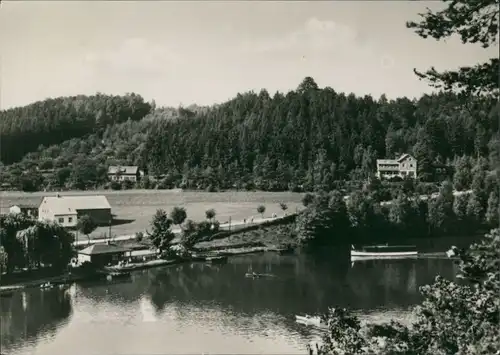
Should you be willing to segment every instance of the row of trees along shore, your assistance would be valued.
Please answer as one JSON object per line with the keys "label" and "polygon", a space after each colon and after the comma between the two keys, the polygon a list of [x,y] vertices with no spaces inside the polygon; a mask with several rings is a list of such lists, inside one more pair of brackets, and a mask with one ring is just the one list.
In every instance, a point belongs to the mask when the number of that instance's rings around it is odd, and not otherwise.
{"label": "row of trees along shore", "polygon": [[[288,232],[295,238],[296,244],[315,248],[329,245],[383,242],[400,242],[406,239],[467,235],[498,226],[500,218],[500,212],[498,196],[499,185],[490,185],[490,197],[487,201],[483,198],[488,194],[481,186],[475,190],[455,196],[450,182],[446,181],[441,186],[437,196],[425,198],[402,188],[395,199],[381,203],[378,184],[367,183],[361,191],[356,191],[346,198],[340,191],[320,192],[314,194],[308,193],[303,196],[304,209],[299,213],[295,223],[291,223]],[[198,223],[188,218],[187,209],[175,206],[169,214],[162,209],[158,209],[151,221],[151,230],[148,237],[153,246],[168,256],[175,238],[172,228],[177,225],[181,230],[180,244],[189,249],[206,237],[219,231],[220,223],[215,219],[216,211],[212,209],[206,210],[206,220]],[[265,210],[265,205],[258,205],[256,211],[262,214]],[[279,203],[284,213],[287,209],[286,203]],[[144,238],[143,234],[139,234],[140,241]]]}

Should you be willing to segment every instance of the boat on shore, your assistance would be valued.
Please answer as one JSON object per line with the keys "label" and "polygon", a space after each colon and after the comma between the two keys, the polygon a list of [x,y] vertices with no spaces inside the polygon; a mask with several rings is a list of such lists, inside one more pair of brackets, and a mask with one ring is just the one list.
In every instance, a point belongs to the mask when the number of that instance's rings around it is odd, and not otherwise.
{"label": "boat on shore", "polygon": [[9,298],[13,296],[14,292],[12,291],[1,291],[0,293],[0,297],[3,298]]}
{"label": "boat on shore", "polygon": [[55,285],[49,281],[50,282],[46,282],[40,285],[39,286],[40,289],[51,289],[55,287],[57,285]]}
{"label": "boat on shore", "polygon": [[295,316],[296,320],[296,322],[302,324],[306,325],[310,325],[318,327],[325,327],[326,323],[318,316],[312,316],[305,314],[307,315],[297,315]]}
{"label": "boat on shore", "polygon": [[111,270],[105,269],[103,270],[98,270],[98,273],[105,276],[107,280],[108,279],[122,279],[129,278],[131,277],[131,273],[130,271],[120,270]]}
{"label": "boat on shore", "polygon": [[278,254],[281,255],[291,255],[295,253],[295,249],[292,247],[286,247],[288,248],[283,248],[277,249]]}
{"label": "boat on shore", "polygon": [[269,274],[263,274],[252,272],[247,272],[245,275],[245,277],[250,278],[270,277],[275,277],[275,275]]}
{"label": "boat on shore", "polygon": [[351,258],[395,258],[414,257],[418,256],[418,252],[415,245],[384,245],[363,246],[357,248],[353,245],[351,249]]}
{"label": "boat on shore", "polygon": [[226,256],[213,256],[209,257],[207,257],[206,256],[205,261],[213,264],[219,264],[226,263],[228,259],[228,257]]}

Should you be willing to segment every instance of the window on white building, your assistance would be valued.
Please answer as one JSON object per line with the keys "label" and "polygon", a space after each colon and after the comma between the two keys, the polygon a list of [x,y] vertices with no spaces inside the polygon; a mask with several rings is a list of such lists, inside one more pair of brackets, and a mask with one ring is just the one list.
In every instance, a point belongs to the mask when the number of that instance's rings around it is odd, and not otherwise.
{"label": "window on white building", "polygon": [[72,223],[72,217],[68,217],[68,222],[71,223]]}
{"label": "window on white building", "polygon": [[64,223],[64,218],[58,218],[58,222],[60,223]]}

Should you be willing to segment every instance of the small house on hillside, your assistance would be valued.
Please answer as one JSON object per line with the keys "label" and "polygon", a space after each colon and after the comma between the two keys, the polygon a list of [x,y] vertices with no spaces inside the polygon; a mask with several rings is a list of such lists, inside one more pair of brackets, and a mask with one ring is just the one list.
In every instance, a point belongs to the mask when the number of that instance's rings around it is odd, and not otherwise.
{"label": "small house on hillside", "polygon": [[111,207],[106,197],[102,195],[88,196],[62,196],[58,194],[53,197],[44,197],[38,209],[39,220],[48,220],[55,221],[66,227],[76,227],[78,218],[84,215],[90,216],[97,225],[109,225],[112,221]]}
{"label": "small house on hillside", "polygon": [[115,264],[122,260],[126,258],[126,254],[130,252],[130,249],[109,243],[99,243],[90,246],[78,252],[78,261],[80,264],[85,262],[89,262],[97,266],[104,266],[110,264]]}
{"label": "small house on hillside", "polygon": [[19,204],[15,205],[11,205],[9,209],[9,213],[14,214],[22,214],[30,217],[37,218],[38,218],[38,208],[36,205],[26,204]]}
{"label": "small house on hillside", "polygon": [[126,181],[126,180],[134,182],[139,181],[144,174],[144,172],[140,170],[137,166],[110,166],[108,169],[108,177],[110,181]]}
{"label": "small house on hillside", "polygon": [[409,154],[404,154],[397,159],[377,159],[377,176],[379,179],[396,177],[397,176],[401,178],[411,177],[412,178],[417,178],[417,161],[414,157]]}

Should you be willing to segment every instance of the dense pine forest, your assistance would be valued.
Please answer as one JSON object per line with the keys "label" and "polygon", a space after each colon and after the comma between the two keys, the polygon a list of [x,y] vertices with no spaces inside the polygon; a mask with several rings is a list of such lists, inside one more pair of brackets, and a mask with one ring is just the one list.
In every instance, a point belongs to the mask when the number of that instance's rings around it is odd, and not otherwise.
{"label": "dense pine forest", "polygon": [[353,94],[340,93],[329,87],[319,88],[313,78],[307,77],[293,91],[271,95],[265,90],[240,94],[224,104],[212,107],[156,108],[154,102],[148,103],[139,95],[114,96],[98,95],[49,99],[23,107],[4,110],[0,114],[2,174],[0,178],[3,185],[22,190],[54,189],[81,189],[101,187],[108,184],[106,173],[109,165],[136,165],[149,172],[150,178],[144,179],[140,187],[209,189],[246,188],[265,190],[297,190],[332,189],[339,180],[364,180],[375,173],[377,158],[392,158],[403,153],[411,153],[418,159],[420,180],[433,181],[435,165],[473,164],[478,157],[490,158],[500,144],[498,115],[500,106],[496,100],[484,98],[464,99],[452,93],[425,95],[418,99],[401,98],[390,100],[383,96],[377,99],[370,96],[358,97]]}

